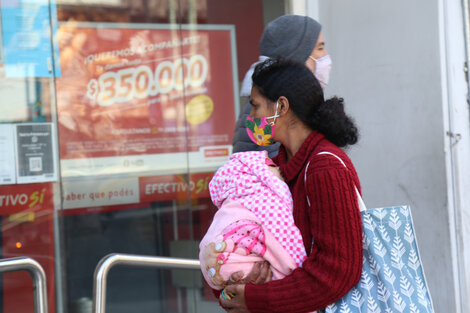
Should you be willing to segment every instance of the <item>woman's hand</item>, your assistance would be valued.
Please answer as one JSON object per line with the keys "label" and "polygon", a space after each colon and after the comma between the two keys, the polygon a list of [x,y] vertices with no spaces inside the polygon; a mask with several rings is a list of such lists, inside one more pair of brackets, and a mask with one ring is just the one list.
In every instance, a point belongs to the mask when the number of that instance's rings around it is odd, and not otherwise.
{"label": "woman's hand", "polygon": [[[264,261],[265,262],[257,262],[253,267],[249,274],[243,279],[244,272],[240,271],[232,274],[227,285],[219,297],[219,301],[221,305],[227,312],[234,313],[250,313],[246,305],[245,292],[245,283],[260,284],[271,281],[272,277],[272,271],[270,270],[270,266],[268,262]],[[227,298],[224,298],[223,294],[224,292]]]}
{"label": "woman's hand", "polygon": [[244,273],[245,272],[241,271],[236,272],[231,275],[227,284],[245,284],[249,283],[254,284],[260,284],[268,282],[272,280],[272,271],[270,270],[270,266],[269,262],[266,261],[262,262],[256,262],[249,274],[243,279]]}
{"label": "woman's hand", "polygon": [[[230,285],[225,288],[221,294],[219,298],[220,305],[228,312],[233,313],[250,313],[246,305],[245,296],[245,284],[237,284],[235,285]],[[223,293],[225,293],[229,297],[228,299],[224,298]]]}

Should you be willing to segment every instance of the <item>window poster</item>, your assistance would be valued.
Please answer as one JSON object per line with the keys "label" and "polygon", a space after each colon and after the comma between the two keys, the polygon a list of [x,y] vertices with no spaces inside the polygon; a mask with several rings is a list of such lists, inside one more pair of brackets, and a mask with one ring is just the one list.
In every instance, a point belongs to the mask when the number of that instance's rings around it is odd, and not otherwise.
{"label": "window poster", "polygon": [[16,182],[15,162],[14,143],[14,133],[13,124],[0,124],[0,185],[11,184],[15,184]]}
{"label": "window poster", "polygon": [[57,29],[57,12],[55,0],[2,0],[0,8],[1,10],[3,50],[3,54],[6,74],[7,77],[47,77],[60,76],[60,70],[58,61],[58,45],[56,41]]}
{"label": "window poster", "polygon": [[231,152],[231,144],[235,123],[235,109],[238,104],[238,84],[234,37],[234,27],[226,25],[206,25],[201,29],[172,28],[168,26],[161,28],[145,28],[152,26],[147,25],[71,24],[64,23],[59,26],[60,58],[62,75],[57,81],[58,127],[60,142],[61,168],[63,177],[89,175],[110,174],[127,172],[154,171],[160,174],[191,170],[202,172],[206,168],[215,168],[227,160]]}
{"label": "window poster", "polygon": [[54,181],[58,180],[57,173],[57,164],[55,150],[55,140],[53,123],[36,123],[32,124],[17,124],[15,128],[15,135],[17,171],[17,183],[28,183]]}

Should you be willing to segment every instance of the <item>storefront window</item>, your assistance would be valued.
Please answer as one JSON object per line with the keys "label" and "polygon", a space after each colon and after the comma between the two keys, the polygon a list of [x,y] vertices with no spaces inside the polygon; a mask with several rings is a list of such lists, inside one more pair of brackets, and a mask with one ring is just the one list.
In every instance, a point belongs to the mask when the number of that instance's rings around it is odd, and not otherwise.
{"label": "storefront window", "polygon": [[[182,1],[160,0],[139,1],[123,0],[34,0],[1,0],[0,101],[0,167],[1,257],[27,256],[36,259],[47,271],[49,312],[91,312],[93,273],[100,259],[110,253],[124,253],[197,259],[199,242],[207,229],[216,210],[210,199],[208,184],[214,172],[231,155],[231,144],[236,118],[240,109],[239,84],[252,62],[258,60],[258,43],[266,18],[283,14],[283,1],[273,1],[271,6],[260,0],[190,0]],[[198,271],[188,272],[134,268],[115,268],[108,278],[108,312],[220,312],[217,302]],[[3,274],[1,284],[0,312],[33,312],[32,280],[24,272]]]}

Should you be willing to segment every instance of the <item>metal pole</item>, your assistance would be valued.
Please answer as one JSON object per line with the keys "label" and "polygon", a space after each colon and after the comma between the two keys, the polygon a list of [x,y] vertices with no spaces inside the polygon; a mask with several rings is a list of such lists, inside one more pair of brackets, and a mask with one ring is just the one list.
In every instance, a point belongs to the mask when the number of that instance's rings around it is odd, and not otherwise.
{"label": "metal pole", "polygon": [[160,268],[169,269],[200,269],[200,264],[199,260],[163,257],[148,256],[125,254],[109,254],[100,260],[95,270],[94,276],[93,297],[93,313],[105,313],[106,297],[106,289],[107,275],[111,268],[117,265]]}
{"label": "metal pole", "polygon": [[48,313],[47,297],[46,282],[46,276],[44,271],[42,267],[38,262],[31,258],[25,257],[17,257],[15,258],[11,258],[0,260],[0,272],[12,272],[24,270],[28,272],[31,276],[33,280],[34,304],[34,313]]}

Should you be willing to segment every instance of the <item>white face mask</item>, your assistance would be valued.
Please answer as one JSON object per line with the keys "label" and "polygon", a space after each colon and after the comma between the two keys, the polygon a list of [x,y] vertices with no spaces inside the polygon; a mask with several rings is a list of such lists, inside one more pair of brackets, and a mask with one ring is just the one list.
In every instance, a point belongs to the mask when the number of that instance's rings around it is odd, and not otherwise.
{"label": "white face mask", "polygon": [[331,72],[332,61],[329,55],[325,55],[325,56],[318,59],[316,59],[311,56],[309,56],[315,63],[315,70],[314,74],[317,79],[320,83],[322,88],[325,88],[327,85],[329,80],[330,70]]}

